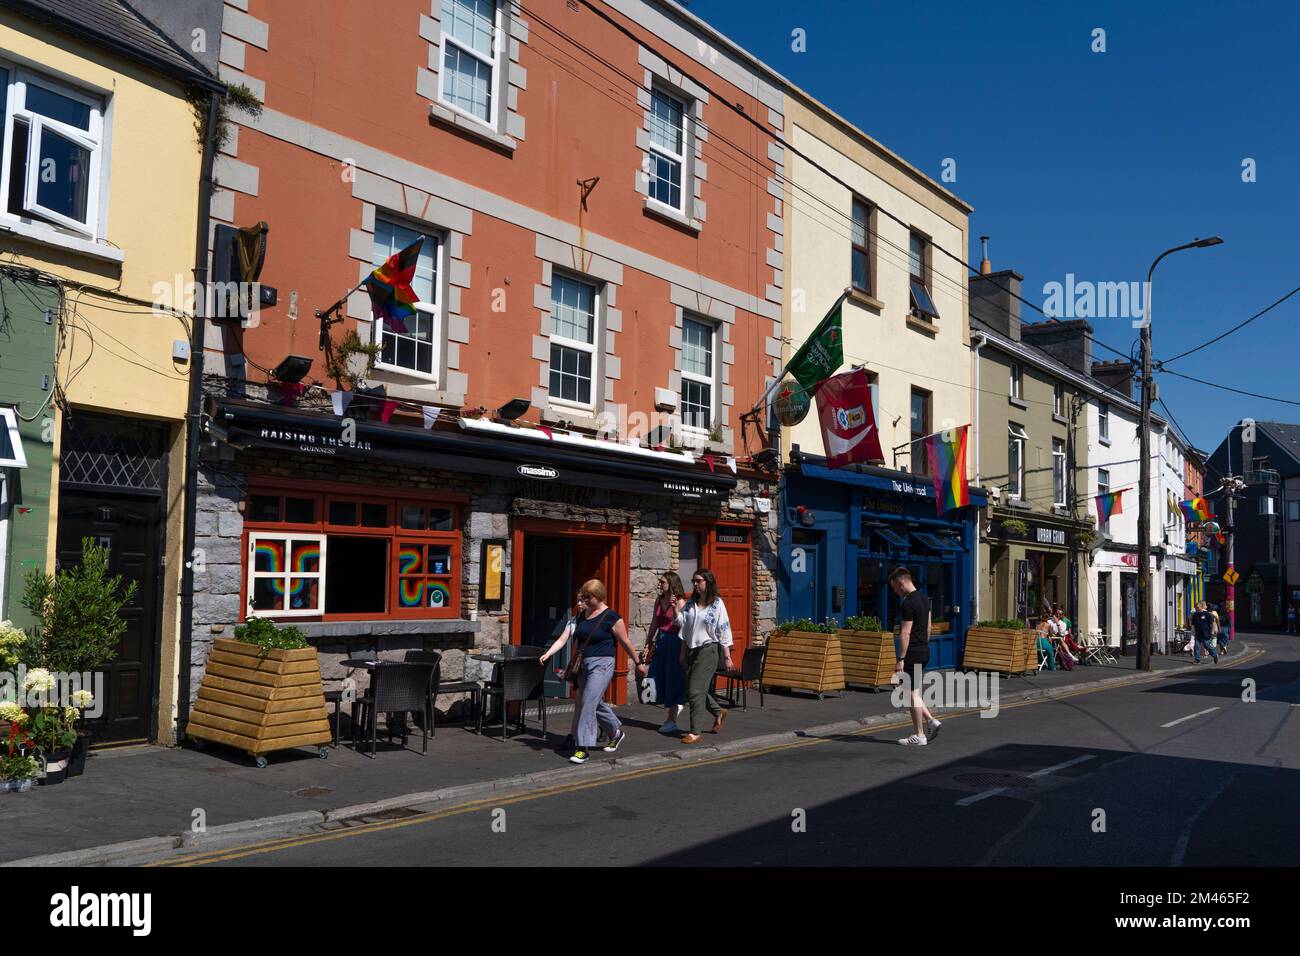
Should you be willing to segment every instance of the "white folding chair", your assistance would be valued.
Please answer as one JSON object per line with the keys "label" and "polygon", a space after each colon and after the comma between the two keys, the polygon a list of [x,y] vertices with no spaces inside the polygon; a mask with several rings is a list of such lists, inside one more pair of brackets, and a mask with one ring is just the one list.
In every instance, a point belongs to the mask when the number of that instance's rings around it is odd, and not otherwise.
{"label": "white folding chair", "polygon": [[1088,644],[1091,655],[1090,661],[1111,664],[1116,664],[1117,660],[1111,652],[1105,635],[1099,630],[1093,630],[1089,632]]}

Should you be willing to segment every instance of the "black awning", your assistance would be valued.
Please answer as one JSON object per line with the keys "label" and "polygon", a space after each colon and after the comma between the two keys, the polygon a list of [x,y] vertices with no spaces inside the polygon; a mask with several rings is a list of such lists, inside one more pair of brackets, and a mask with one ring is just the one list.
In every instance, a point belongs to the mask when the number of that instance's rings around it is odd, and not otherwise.
{"label": "black awning", "polygon": [[641,494],[656,494],[678,499],[723,501],[736,486],[736,477],[727,473],[702,473],[698,469],[638,460],[625,456],[544,443],[366,421],[355,417],[355,442],[342,441],[343,420],[333,415],[236,399],[210,399],[209,411],[215,426],[213,435],[235,447],[272,449],[321,458],[343,458],[360,461],[394,461],[422,467],[506,477],[539,482],[589,486]]}

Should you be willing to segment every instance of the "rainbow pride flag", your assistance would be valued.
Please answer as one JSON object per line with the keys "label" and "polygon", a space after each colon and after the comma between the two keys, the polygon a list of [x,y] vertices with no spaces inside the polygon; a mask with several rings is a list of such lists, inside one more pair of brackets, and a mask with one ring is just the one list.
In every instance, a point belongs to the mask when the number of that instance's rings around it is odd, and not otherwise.
{"label": "rainbow pride flag", "polygon": [[373,317],[377,322],[382,318],[388,330],[403,333],[408,332],[405,320],[415,313],[415,304],[419,301],[411,285],[415,275],[417,262],[424,236],[420,236],[408,246],[391,256],[364,280],[371,299]]}
{"label": "rainbow pride flag", "polygon": [[1114,514],[1122,513],[1122,503],[1121,496],[1127,488],[1096,496],[1095,501],[1098,514],[1099,527],[1104,527]]}
{"label": "rainbow pride flag", "polygon": [[1191,522],[1213,520],[1214,516],[1206,499],[1202,497],[1196,497],[1178,503],[1186,521]]}
{"label": "rainbow pride flag", "polygon": [[941,515],[946,512],[969,504],[969,492],[966,474],[967,440],[968,425],[934,434],[925,439],[928,466],[934,483],[937,513]]}

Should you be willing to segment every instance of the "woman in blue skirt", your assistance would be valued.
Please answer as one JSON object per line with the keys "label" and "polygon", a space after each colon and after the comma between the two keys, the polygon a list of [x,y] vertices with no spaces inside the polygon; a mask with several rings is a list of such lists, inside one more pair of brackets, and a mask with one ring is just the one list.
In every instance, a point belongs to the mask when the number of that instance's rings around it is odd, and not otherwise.
{"label": "woman in blue skirt", "polygon": [[652,680],[656,701],[667,708],[667,720],[658,730],[665,735],[678,733],[676,719],[687,698],[685,672],[680,663],[680,612],[685,602],[685,592],[680,577],[674,572],[668,571],[659,578],[659,596],[655,603],[653,617],[637,669],[639,674]]}

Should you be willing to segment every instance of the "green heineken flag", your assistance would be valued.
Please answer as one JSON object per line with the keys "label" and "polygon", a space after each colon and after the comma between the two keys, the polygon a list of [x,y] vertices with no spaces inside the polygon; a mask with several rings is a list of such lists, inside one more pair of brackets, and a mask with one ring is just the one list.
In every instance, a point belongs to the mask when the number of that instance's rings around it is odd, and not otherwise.
{"label": "green heineken flag", "polygon": [[841,296],[787,365],[786,372],[798,381],[809,393],[821,382],[833,375],[843,363],[842,329],[841,325],[843,296]]}

